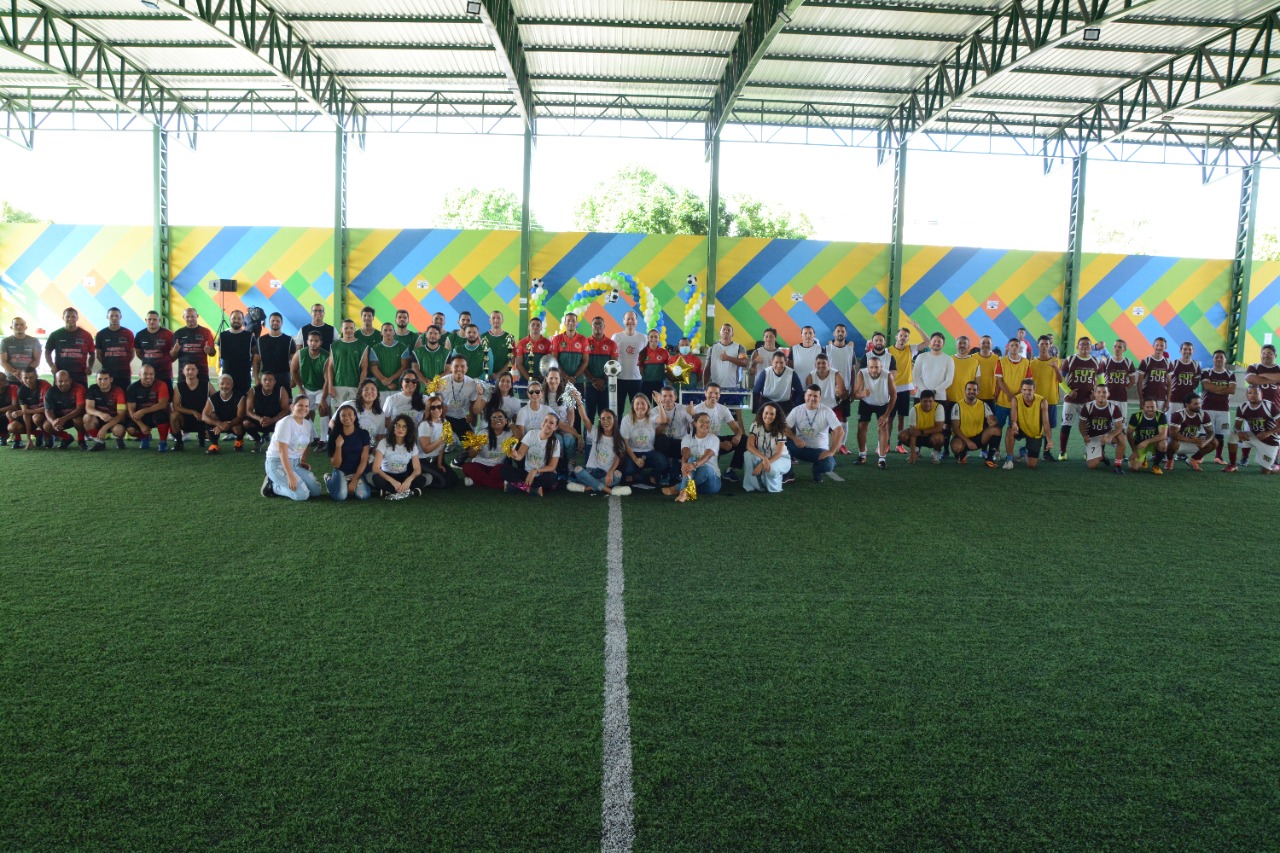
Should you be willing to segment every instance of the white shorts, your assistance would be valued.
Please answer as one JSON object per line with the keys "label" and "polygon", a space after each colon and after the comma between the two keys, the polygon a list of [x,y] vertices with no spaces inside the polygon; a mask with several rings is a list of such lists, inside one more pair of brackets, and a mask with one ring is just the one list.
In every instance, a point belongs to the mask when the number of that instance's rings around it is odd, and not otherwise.
{"label": "white shorts", "polygon": [[1129,402],[1124,402],[1114,403],[1119,406],[1121,412],[1121,416],[1124,423],[1127,424],[1129,419]]}
{"label": "white shorts", "polygon": [[1200,451],[1200,447],[1192,443],[1185,441],[1177,441],[1175,447],[1168,451],[1173,454],[1181,454],[1194,455]]}
{"label": "white shorts", "polygon": [[1251,435],[1249,435],[1249,444],[1252,449],[1252,453],[1251,457],[1260,467],[1267,468],[1273,468],[1276,464],[1277,456],[1280,451],[1280,447],[1272,445],[1265,444],[1259,441]]}
{"label": "white shorts", "polygon": [[338,406],[345,402],[355,402],[357,389],[353,386],[335,386],[333,395],[330,400],[334,412]]}
{"label": "white shorts", "polygon": [[1213,411],[1205,410],[1211,420],[1211,425],[1213,432],[1217,435],[1222,435],[1226,433],[1232,433],[1232,416],[1230,412],[1226,411]]}
{"label": "white shorts", "polygon": [[1102,458],[1105,445],[1112,443],[1109,442],[1104,443],[1104,437],[1095,437],[1085,440],[1085,452],[1086,460],[1088,461]]}
{"label": "white shorts", "polygon": [[323,389],[315,391],[311,391],[302,389],[305,395],[311,404],[311,410],[313,414],[317,414],[319,410],[319,406],[322,400],[323,394]]}
{"label": "white shorts", "polygon": [[1067,427],[1074,426],[1078,419],[1084,404],[1079,404],[1064,402],[1063,409],[1062,426]]}

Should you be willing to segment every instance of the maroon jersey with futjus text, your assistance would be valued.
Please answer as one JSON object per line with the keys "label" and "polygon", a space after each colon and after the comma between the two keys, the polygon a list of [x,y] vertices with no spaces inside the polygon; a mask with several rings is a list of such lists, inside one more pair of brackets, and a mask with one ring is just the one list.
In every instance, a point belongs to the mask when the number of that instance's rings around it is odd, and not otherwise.
{"label": "maroon jersey with futjus text", "polygon": [[1142,360],[1139,366],[1139,370],[1143,375],[1143,383],[1140,389],[1140,399],[1144,401],[1148,399],[1153,399],[1163,403],[1168,397],[1171,363],[1166,353],[1163,358],[1157,359],[1154,355]]}
{"label": "maroon jersey with futjus text", "polygon": [[1070,390],[1065,401],[1074,404],[1085,404],[1092,400],[1094,388],[1099,379],[1099,366],[1096,360],[1091,356],[1082,358],[1078,355],[1072,355],[1064,364],[1062,368],[1063,380]]}
{"label": "maroon jersey with futjus text", "polygon": [[1196,361],[1184,362],[1180,359],[1173,362],[1169,376],[1170,386],[1170,402],[1184,404],[1199,384],[1203,371],[1200,363]]}
{"label": "maroon jersey with futjus text", "polygon": [[[1205,411],[1216,412],[1228,412],[1230,408],[1230,396],[1226,393],[1211,391],[1205,384],[1202,399],[1202,407]],[[1220,371],[1211,368],[1203,371],[1201,379],[1202,383],[1210,382],[1227,384],[1228,386],[1235,381],[1234,373],[1225,369]]]}
{"label": "maroon jersey with futjus text", "polygon": [[1127,358],[1118,360],[1110,358],[1106,361],[1105,372],[1105,382],[1107,386],[1110,400],[1117,403],[1128,403],[1128,393],[1130,379],[1135,370],[1133,362]]}
{"label": "maroon jersey with futjus text", "polygon": [[1092,438],[1109,434],[1115,427],[1115,422],[1121,419],[1121,411],[1119,405],[1109,402],[1101,406],[1092,401],[1081,409],[1082,430],[1087,437]]}
{"label": "maroon jersey with futjus text", "polygon": [[[1250,432],[1256,435],[1276,428],[1279,409],[1268,401],[1262,400],[1257,406],[1246,403],[1237,408],[1237,418],[1243,421]],[[1273,435],[1260,441],[1265,444],[1271,446],[1280,445],[1280,436]]]}
{"label": "maroon jersey with futjus text", "polygon": [[1170,427],[1179,429],[1182,436],[1190,438],[1202,438],[1212,434],[1212,422],[1210,416],[1202,410],[1193,415],[1185,410],[1175,413],[1170,419]]}
{"label": "maroon jersey with futjus text", "polygon": [[[1271,402],[1273,406],[1280,407],[1280,383],[1257,385],[1264,400]],[[1268,369],[1260,363],[1256,363],[1247,368],[1246,375],[1257,375],[1265,373],[1274,373],[1280,370],[1280,363]]]}

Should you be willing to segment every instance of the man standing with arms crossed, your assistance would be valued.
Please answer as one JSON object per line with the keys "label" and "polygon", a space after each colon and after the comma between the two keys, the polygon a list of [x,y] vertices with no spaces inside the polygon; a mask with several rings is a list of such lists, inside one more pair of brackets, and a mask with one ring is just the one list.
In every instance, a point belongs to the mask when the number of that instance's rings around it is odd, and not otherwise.
{"label": "man standing with arms crossed", "polygon": [[87,385],[87,375],[93,364],[94,350],[94,339],[89,333],[78,326],[78,313],[76,309],[68,307],[61,313],[65,326],[50,333],[46,341],[45,350],[46,362],[53,372],[66,370],[73,383],[82,386]]}
{"label": "man standing with arms crossed", "polygon": [[1092,355],[1092,341],[1086,336],[1078,339],[1076,354],[1068,359],[1062,369],[1063,380],[1069,389],[1064,405],[1064,411],[1060,433],[1060,444],[1059,461],[1066,461],[1069,438],[1072,427],[1080,420],[1082,409],[1095,401],[1094,389],[1099,383],[1099,365]]}
{"label": "man standing with arms crossed", "polygon": [[194,308],[187,308],[183,313],[185,326],[173,333],[173,345],[170,351],[170,357],[178,361],[179,369],[189,363],[196,365],[201,381],[209,383],[209,357],[216,354],[213,335],[210,329],[198,325],[198,314]]}
{"label": "man standing with arms crossed", "polygon": [[94,344],[98,360],[102,367],[110,373],[115,387],[120,389],[127,388],[132,381],[132,360],[134,356],[134,335],[132,331],[122,327],[120,323],[122,314],[119,308],[111,307],[107,313],[108,325],[96,334]]}

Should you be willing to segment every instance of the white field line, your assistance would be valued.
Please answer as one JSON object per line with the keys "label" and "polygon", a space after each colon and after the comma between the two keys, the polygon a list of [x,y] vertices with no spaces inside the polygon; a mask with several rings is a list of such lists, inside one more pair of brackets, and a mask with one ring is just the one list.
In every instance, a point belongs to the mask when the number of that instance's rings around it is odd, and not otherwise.
{"label": "white field line", "polygon": [[635,834],[634,830],[631,737],[629,713],[627,638],[623,598],[624,588],[621,503],[619,498],[609,498],[609,524],[607,554],[607,575],[603,736],[602,825],[602,852],[607,853],[628,853],[632,850]]}

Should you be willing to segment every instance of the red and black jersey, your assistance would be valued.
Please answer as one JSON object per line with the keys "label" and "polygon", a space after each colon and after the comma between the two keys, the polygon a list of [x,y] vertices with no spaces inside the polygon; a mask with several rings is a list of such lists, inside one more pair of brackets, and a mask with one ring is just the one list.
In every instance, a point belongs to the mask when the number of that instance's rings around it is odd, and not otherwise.
{"label": "red and black jersey", "polygon": [[134,355],[135,336],[132,331],[122,327],[116,330],[102,328],[95,337],[97,356],[103,367],[114,376],[129,373]]}
{"label": "red and black jersey", "polygon": [[144,386],[141,381],[134,382],[130,386],[125,395],[126,402],[132,404],[139,409],[150,408],[158,403],[169,399],[169,389],[165,384],[157,380],[149,387]]}
{"label": "red and black jersey", "polygon": [[195,364],[199,370],[201,376],[206,378],[209,374],[209,357],[206,349],[214,347],[214,338],[212,333],[209,329],[199,326],[192,328],[185,326],[173,333],[173,341],[179,348],[178,363],[180,369],[187,364]]}
{"label": "red and black jersey", "polygon": [[174,343],[174,335],[169,329],[161,328],[154,333],[145,328],[136,333],[134,340],[135,350],[143,365],[149,365],[154,368],[157,379],[164,382],[172,381],[173,376],[171,351]]}
{"label": "red and black jersey", "polygon": [[17,402],[24,408],[43,409],[45,397],[51,386],[47,380],[38,380],[36,386],[32,387],[23,384],[18,387],[17,394]]}
{"label": "red and black jersey", "polygon": [[54,352],[54,366],[57,371],[66,370],[74,379],[83,380],[87,374],[87,358],[95,352],[94,337],[87,331],[78,327],[70,331],[64,327],[56,330],[49,335],[46,342],[46,352]]}
{"label": "red and black jersey", "polygon": [[60,418],[71,413],[85,404],[85,387],[74,383],[69,390],[64,392],[55,385],[49,388],[45,395],[44,408],[56,418]]}
{"label": "red and black jersey", "polygon": [[123,389],[114,385],[105,392],[96,384],[87,391],[86,400],[91,403],[97,411],[110,417],[117,415],[125,404],[125,393]]}
{"label": "red and black jersey", "polygon": [[12,407],[17,403],[19,384],[9,382],[0,391],[0,409]]}

